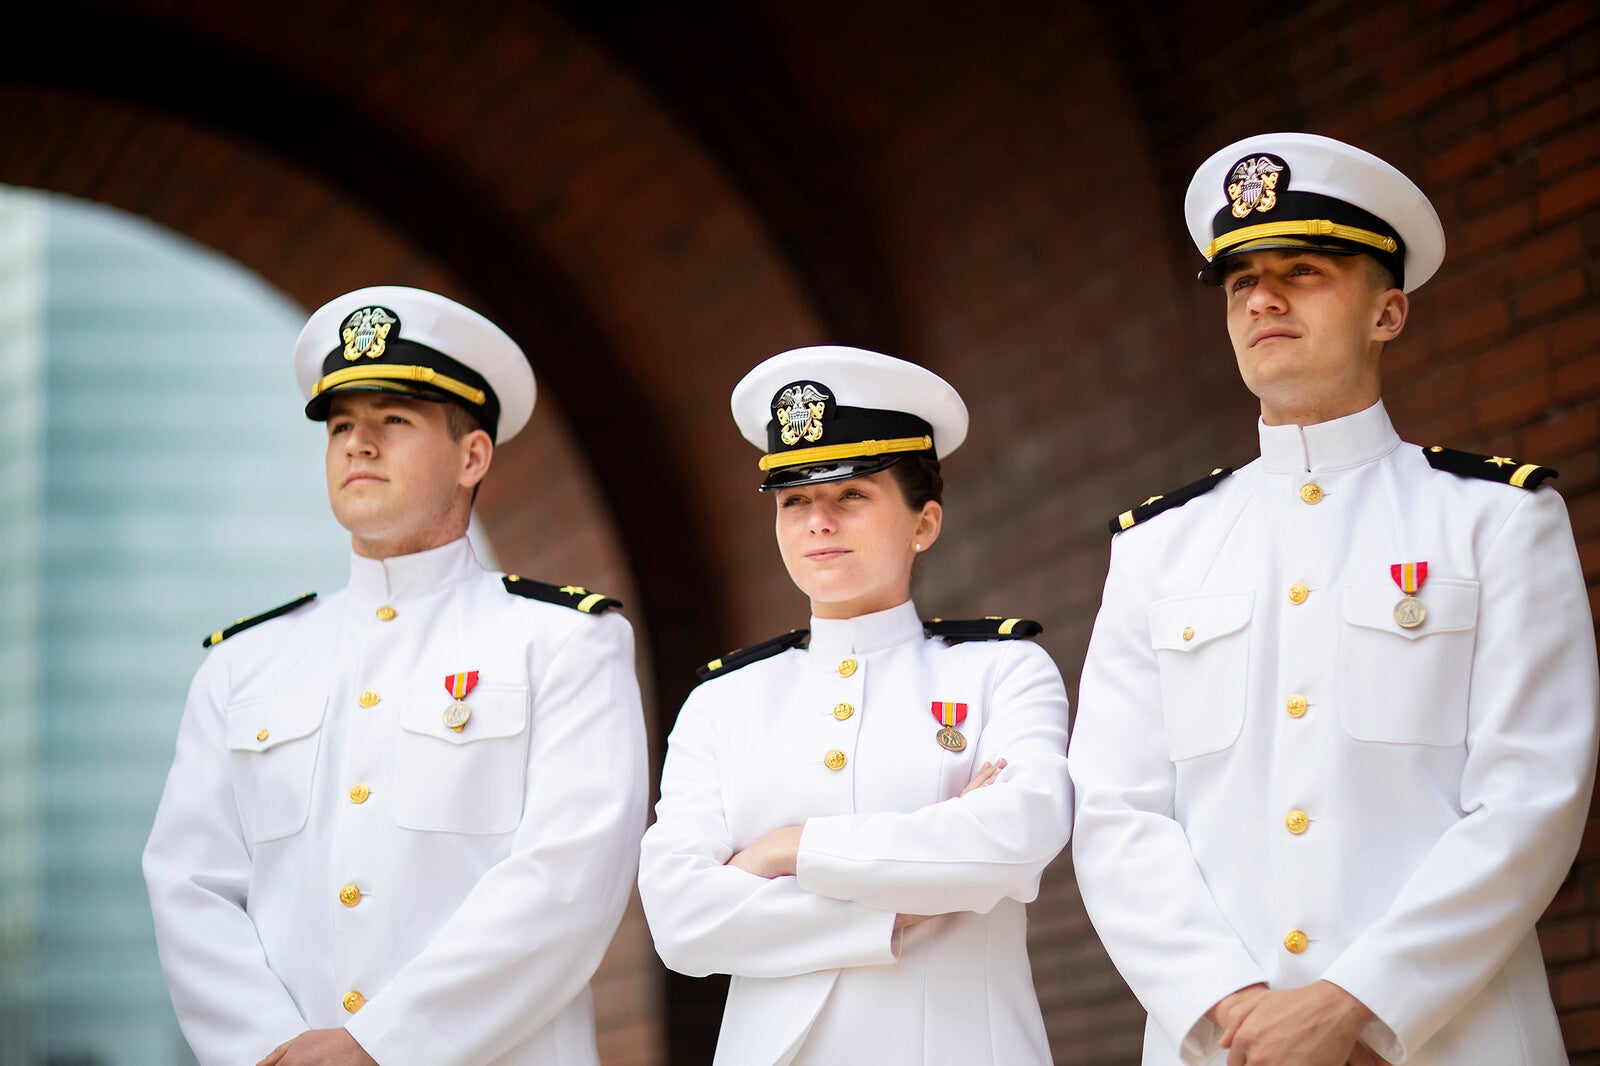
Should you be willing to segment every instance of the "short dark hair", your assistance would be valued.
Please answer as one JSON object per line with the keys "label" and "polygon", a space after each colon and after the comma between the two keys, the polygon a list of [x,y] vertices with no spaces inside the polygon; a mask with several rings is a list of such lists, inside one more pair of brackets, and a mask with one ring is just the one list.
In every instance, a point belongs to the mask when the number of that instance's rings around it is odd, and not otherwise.
{"label": "short dark hair", "polygon": [[459,441],[469,433],[484,428],[477,417],[460,404],[446,401],[444,407],[447,431],[452,441]]}
{"label": "short dark hair", "polygon": [[[462,405],[452,402],[443,403],[447,432],[452,442],[458,442],[471,432],[484,429],[483,425],[475,415]],[[477,496],[483,482],[481,480],[472,487],[471,503],[475,504]]]}
{"label": "short dark hair", "polygon": [[909,455],[897,461],[887,469],[899,487],[908,507],[919,512],[927,502],[942,502],[943,479],[939,460],[922,455]]}
{"label": "short dark hair", "polygon": [[1399,287],[1394,274],[1391,269],[1375,256],[1363,254],[1358,257],[1362,260],[1366,276],[1375,291],[1380,292]]}

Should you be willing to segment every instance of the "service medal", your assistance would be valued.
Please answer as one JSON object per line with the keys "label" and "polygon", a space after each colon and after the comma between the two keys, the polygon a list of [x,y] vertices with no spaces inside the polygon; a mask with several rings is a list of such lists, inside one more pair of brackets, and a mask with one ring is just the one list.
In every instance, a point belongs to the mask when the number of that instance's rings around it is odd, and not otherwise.
{"label": "service medal", "polygon": [[465,696],[470,693],[477,683],[479,675],[478,670],[447,675],[445,679],[445,690],[454,698],[443,713],[443,723],[452,730],[459,733],[464,729],[471,716],[471,708],[464,700]]}
{"label": "service medal", "polygon": [[932,701],[931,714],[942,727],[936,734],[936,740],[945,749],[952,752],[962,752],[967,745],[966,737],[955,727],[965,720],[968,710],[968,704],[943,701]]}
{"label": "service medal", "polygon": [[1415,596],[1427,578],[1428,562],[1420,562],[1391,564],[1391,577],[1406,595],[1394,605],[1393,615],[1397,624],[1403,628],[1414,629],[1422,625],[1426,617],[1426,610],[1421,600]]}

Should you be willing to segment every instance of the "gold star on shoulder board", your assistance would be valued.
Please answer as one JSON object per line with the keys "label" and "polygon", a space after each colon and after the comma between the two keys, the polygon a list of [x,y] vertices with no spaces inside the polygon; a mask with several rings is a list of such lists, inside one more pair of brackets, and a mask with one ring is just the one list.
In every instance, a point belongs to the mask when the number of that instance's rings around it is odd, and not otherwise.
{"label": "gold star on shoulder board", "polygon": [[1209,491],[1232,472],[1231,468],[1214,468],[1210,475],[1190,484],[1163,494],[1150,495],[1141,503],[1110,520],[1108,524],[1110,532],[1115,534],[1167,511],[1182,506],[1191,500]]}
{"label": "gold star on shoulder board", "polygon": [[1426,460],[1432,468],[1459,476],[1504,484],[1527,490],[1535,490],[1544,482],[1557,476],[1555,469],[1532,463],[1519,464],[1517,460],[1501,455],[1488,456],[1455,450],[1436,445],[1422,449]]}
{"label": "gold star on shoulder board", "polygon": [[573,585],[557,586],[527,579],[514,574],[503,577],[502,582],[508,592],[527,598],[572,608],[586,614],[599,614],[622,606],[620,601],[602,594],[589,592],[585,587]]}

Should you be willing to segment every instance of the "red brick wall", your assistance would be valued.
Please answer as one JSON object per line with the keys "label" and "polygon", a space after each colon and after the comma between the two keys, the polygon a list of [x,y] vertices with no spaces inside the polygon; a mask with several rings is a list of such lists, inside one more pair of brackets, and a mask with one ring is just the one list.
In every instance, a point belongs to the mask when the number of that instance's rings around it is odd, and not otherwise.
{"label": "red brick wall", "polygon": [[[270,20],[173,0],[99,0],[90,19],[58,5],[0,81],[0,179],[92,196],[146,214],[242,261],[307,305],[378,277],[436,286],[483,306],[525,343],[542,381],[534,428],[502,453],[480,508],[499,552],[513,568],[621,591],[651,653],[644,675],[668,721],[696,660],[797,624],[805,606],[778,566],[753,459],[727,418],[726,394],[745,368],[777,349],[824,340],[877,344],[937,368],[963,391],[974,415],[970,442],[947,463],[949,522],[916,594],[927,613],[1026,613],[1046,623],[1045,641],[1074,690],[1105,569],[1107,514],[1253,452],[1253,403],[1237,381],[1215,294],[1189,281],[1197,260],[1178,213],[1191,168],[1230,139],[1277,126],[1340,135],[1390,158],[1431,193],[1451,244],[1440,275],[1415,297],[1412,325],[1386,356],[1386,397],[1404,435],[1557,465],[1595,604],[1600,604],[1600,316],[1593,301],[1600,236],[1600,21],[1591,2],[1443,3],[1174,4],[1130,18],[1089,3],[930,6],[912,17],[864,4],[709,4],[663,16],[639,4],[392,0],[281,3]],[[1141,1015],[1087,927],[1065,857],[1048,874],[1030,926],[1036,979],[1058,1063],[1136,1062]],[[620,936],[599,991],[608,1064],[700,1061],[715,1026],[714,987],[665,979],[635,914]],[[1600,835],[1593,833],[1542,929],[1555,991],[1574,1056],[1600,1062]]]}

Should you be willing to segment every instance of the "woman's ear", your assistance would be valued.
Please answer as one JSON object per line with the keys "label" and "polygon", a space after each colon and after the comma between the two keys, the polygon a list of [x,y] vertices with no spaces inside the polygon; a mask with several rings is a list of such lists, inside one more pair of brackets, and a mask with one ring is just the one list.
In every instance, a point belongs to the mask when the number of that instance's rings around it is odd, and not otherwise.
{"label": "woman's ear", "polygon": [[923,506],[914,532],[913,541],[914,550],[919,552],[928,550],[938,538],[942,527],[942,505],[936,501],[928,501]]}

